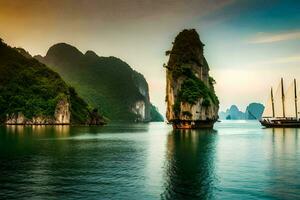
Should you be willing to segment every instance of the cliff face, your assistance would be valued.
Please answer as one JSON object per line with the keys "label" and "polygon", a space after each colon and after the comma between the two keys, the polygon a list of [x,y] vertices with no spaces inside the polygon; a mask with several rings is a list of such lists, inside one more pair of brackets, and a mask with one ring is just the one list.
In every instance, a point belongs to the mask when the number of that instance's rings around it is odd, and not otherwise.
{"label": "cliff face", "polygon": [[57,73],[53,71],[43,64],[32,58],[30,54],[23,49],[19,48],[12,48],[4,43],[0,39],[0,123],[9,124],[65,124],[75,123],[82,124],[86,124],[91,118],[87,103],[80,98],[74,89],[66,84]]}
{"label": "cliff face", "polygon": [[22,112],[20,112],[16,114],[15,113],[11,114],[7,114],[5,124],[10,125],[19,125],[17,124],[24,125],[42,125],[49,124],[64,125],[69,124],[71,123],[70,116],[71,118],[70,106],[69,102],[67,100],[63,99],[57,103],[56,108],[54,112],[54,116],[41,116],[43,115],[38,116],[34,116],[31,118],[26,118]]}
{"label": "cliff face", "polygon": [[212,127],[214,123],[218,118],[219,101],[215,93],[213,84],[215,83],[214,79],[209,76],[209,66],[203,54],[203,50],[204,44],[200,41],[199,36],[194,29],[191,30],[184,30],[177,35],[174,42],[172,50],[165,53],[170,56],[168,63],[166,66],[167,85],[166,92],[167,112],[166,114],[167,120],[173,124],[174,128],[189,128]]}
{"label": "cliff face", "polygon": [[143,99],[133,102],[132,108],[132,112],[136,114],[137,116],[135,121],[149,121],[153,120],[151,118],[150,108],[151,104],[150,101],[148,84],[143,75],[135,71],[134,70],[133,76],[134,82],[139,92],[143,97]]}
{"label": "cliff face", "polygon": [[89,104],[96,108],[105,116],[111,120],[133,121],[137,122],[138,121],[146,122],[152,119],[150,110],[151,106],[149,95],[148,85],[143,75],[132,69],[128,64],[117,58],[113,57],[101,57],[92,51],[88,51],[84,54],[77,49],[77,48],[67,44],[61,43],[50,47],[45,57],[40,56],[36,56],[36,58],[58,72],[67,82],[75,87],[78,91],[79,95],[83,97]]}
{"label": "cliff face", "polygon": [[70,122],[71,115],[70,110],[70,104],[66,99],[62,99],[57,103],[56,108],[54,113],[55,123],[58,124],[69,124]]}

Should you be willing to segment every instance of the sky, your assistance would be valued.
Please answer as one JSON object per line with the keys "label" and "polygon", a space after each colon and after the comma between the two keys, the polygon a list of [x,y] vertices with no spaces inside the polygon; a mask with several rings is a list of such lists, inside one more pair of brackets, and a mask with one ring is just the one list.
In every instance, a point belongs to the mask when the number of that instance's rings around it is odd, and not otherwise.
{"label": "sky", "polygon": [[215,89],[220,101],[220,110],[225,110],[234,103],[243,111],[250,102],[265,102],[271,86],[276,87],[283,76],[286,88],[293,78],[300,78],[300,1],[284,0],[182,0],[82,0],[0,0],[0,37],[10,45],[24,48],[33,55],[39,54],[44,56],[51,45],[61,42],[68,43],[75,46],[83,52],[91,49],[100,56],[116,56],[128,63],[131,67],[144,75],[149,84],[151,101],[158,107],[161,113],[165,113],[165,69],[161,66],[169,60],[165,55],[165,51],[171,49],[174,38],[182,30],[186,28],[194,28],[198,31],[201,40],[205,45],[204,54],[211,69],[210,73],[216,81]]}

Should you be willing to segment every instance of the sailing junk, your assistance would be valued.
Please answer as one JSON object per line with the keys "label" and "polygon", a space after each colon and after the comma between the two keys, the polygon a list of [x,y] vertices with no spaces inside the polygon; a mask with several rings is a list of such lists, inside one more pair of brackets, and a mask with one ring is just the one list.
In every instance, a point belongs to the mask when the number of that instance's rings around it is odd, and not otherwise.
{"label": "sailing junk", "polygon": [[292,84],[291,84],[285,93],[283,84],[283,80],[281,77],[281,81],[276,91],[275,96],[273,96],[273,90],[271,87],[271,93],[270,98],[269,98],[265,107],[262,118],[260,121],[263,126],[268,127],[300,127],[300,120],[298,117],[298,108],[299,106],[297,100],[297,91],[296,82],[295,78]]}

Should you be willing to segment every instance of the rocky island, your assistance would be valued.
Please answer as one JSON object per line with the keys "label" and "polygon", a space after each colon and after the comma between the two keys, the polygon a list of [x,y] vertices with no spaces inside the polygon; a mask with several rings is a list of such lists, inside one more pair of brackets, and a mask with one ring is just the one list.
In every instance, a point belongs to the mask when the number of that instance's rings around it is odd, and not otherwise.
{"label": "rocky island", "polygon": [[90,105],[96,108],[107,118],[112,121],[142,122],[157,121],[163,121],[163,118],[154,105],[150,102],[150,98],[148,84],[146,80],[142,74],[132,69],[127,63],[120,59],[112,56],[109,57],[99,56],[94,52],[90,50],[83,53],[75,47],[69,44],[63,43],[58,43],[49,48],[48,52],[44,57],[39,55],[35,56],[36,59],[45,64],[55,71],[58,72],[67,83],[75,87],[79,95]]}
{"label": "rocky island", "polygon": [[167,79],[166,93],[167,111],[166,116],[168,121],[173,124],[174,129],[211,128],[218,118],[219,101],[215,93],[214,88],[215,80],[209,76],[209,66],[203,54],[203,49],[204,45],[201,41],[198,34],[193,28],[189,30],[184,30],[177,35],[174,42],[171,50],[166,52],[166,54],[169,58],[168,64],[163,66],[166,68],[166,81]]}
{"label": "rocky island", "polygon": [[236,105],[232,105],[230,108],[225,111],[223,111],[219,112],[219,119],[236,120],[258,120],[262,118],[262,116],[264,109],[264,105],[260,103],[250,103],[246,108],[245,112],[240,111],[238,107]]}
{"label": "rocky island", "polygon": [[99,125],[105,123],[102,117],[99,115],[97,110],[91,109],[85,101],[77,95],[76,90],[65,83],[59,75],[37,60],[32,57],[28,52],[21,48],[13,48],[5,44],[0,38],[0,124],[17,125],[54,125],[77,124]]}

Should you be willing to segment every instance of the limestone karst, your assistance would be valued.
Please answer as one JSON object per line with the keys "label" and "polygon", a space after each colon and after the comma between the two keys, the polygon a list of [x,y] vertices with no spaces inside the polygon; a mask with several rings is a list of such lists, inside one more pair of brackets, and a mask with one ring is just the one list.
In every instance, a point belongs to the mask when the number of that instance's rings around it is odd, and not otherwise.
{"label": "limestone karst", "polygon": [[260,103],[250,103],[246,108],[245,112],[240,111],[236,105],[232,105],[229,109],[226,109],[226,111],[223,111],[219,112],[219,118],[222,120],[228,119],[233,120],[257,120],[261,119],[264,109],[264,105]]}
{"label": "limestone karst", "polygon": [[[0,38],[0,123],[9,124],[35,125],[46,124],[87,124],[93,120],[93,116],[87,103],[77,95],[77,93],[75,89],[66,84],[59,74],[48,68],[48,67],[32,57],[28,52],[21,48],[13,48],[5,44]],[[104,123],[103,119],[97,121],[99,125]]]}
{"label": "limestone karst", "polygon": [[188,30],[184,30],[177,35],[174,42],[171,50],[166,52],[166,55],[170,57],[166,66],[165,64],[167,82],[166,93],[167,111],[166,116],[168,121],[173,124],[173,128],[193,128],[212,127],[218,118],[219,101],[215,93],[214,88],[215,80],[209,76],[209,66],[203,54],[203,49],[204,45],[200,40],[198,33],[193,29]]}
{"label": "limestone karst", "polygon": [[156,116],[160,115],[157,110],[153,110],[149,94],[148,84],[143,75],[134,70],[125,62],[118,58],[112,56],[108,57],[98,56],[97,54],[90,50],[85,53],[83,53],[73,46],[65,43],[60,43],[52,46],[44,57],[40,56],[35,56],[39,61],[47,65],[55,71],[59,73],[65,81],[75,87],[79,94],[89,104],[96,108],[106,117],[112,121],[148,122],[149,121],[163,121],[163,119],[157,119]]}

